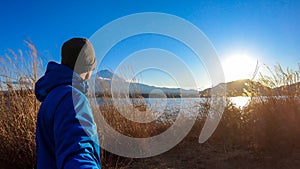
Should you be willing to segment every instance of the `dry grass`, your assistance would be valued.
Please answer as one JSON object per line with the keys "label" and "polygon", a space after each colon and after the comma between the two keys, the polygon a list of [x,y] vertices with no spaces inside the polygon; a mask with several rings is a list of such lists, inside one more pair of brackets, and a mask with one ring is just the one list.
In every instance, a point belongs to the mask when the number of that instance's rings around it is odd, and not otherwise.
{"label": "dry grass", "polygon": [[31,43],[26,42],[29,48],[27,55],[28,60],[26,60],[21,50],[17,54],[10,49],[10,54],[1,59],[0,76],[1,83],[0,88],[1,92],[0,97],[1,101],[0,116],[0,166],[7,168],[33,168],[35,161],[35,128],[37,113],[39,105],[34,95],[33,86],[37,79],[40,66],[37,57],[37,51]]}
{"label": "dry grass", "polygon": [[[300,87],[299,83],[300,71],[300,65],[299,70],[283,69],[280,65],[276,65],[274,69],[267,68],[270,72],[268,76],[261,74],[258,82],[269,88],[281,87],[276,90],[268,90],[269,93],[261,93],[255,89],[251,90],[251,83],[248,89],[253,98],[249,105],[243,109],[236,108],[236,106],[229,102],[226,107],[220,123],[217,129],[213,135],[208,141],[212,145],[221,145],[226,148],[235,147],[251,149],[261,153],[266,153],[286,155],[300,150],[299,141],[300,143],[300,103],[299,99]],[[33,168],[35,163],[35,126],[38,108],[40,103],[36,100],[33,92],[34,84],[42,71],[42,65],[39,60],[37,51],[32,43],[27,43],[29,50],[24,58],[22,51],[15,52],[10,51],[9,55],[0,58],[0,89],[7,92],[0,92],[0,168]],[[93,108],[96,120],[99,109],[107,122],[117,131],[131,137],[137,137],[142,138],[154,136],[166,130],[172,123],[172,118],[165,114],[164,121],[156,121],[148,123],[138,123],[127,119],[120,114],[117,109],[109,103],[105,103],[102,105],[94,105]],[[112,154],[102,149],[102,165],[106,168],[130,168],[133,159],[120,157]],[[205,120],[205,112],[211,107],[207,102],[200,104],[201,111],[194,129],[191,133],[195,131],[199,132]],[[149,112],[146,105],[132,103],[136,110],[145,111],[143,116]],[[293,89],[286,87],[287,85],[292,85]],[[109,84],[104,84],[101,86],[106,86]],[[26,61],[25,58],[31,58]]]}
{"label": "dry grass", "polygon": [[[250,103],[242,109],[238,108],[229,101],[227,103],[221,120],[216,130],[208,142],[214,145],[221,144],[225,147],[229,147],[236,146],[253,150],[259,153],[266,153],[272,156],[287,156],[296,152],[300,152],[300,122],[299,124],[300,118],[300,65],[298,70],[294,70],[287,68],[285,71],[280,65],[276,65],[273,69],[266,67],[270,72],[266,74],[261,74],[256,82],[250,83],[246,91],[251,97]],[[205,120],[206,111],[211,107],[207,102],[201,104],[202,110],[201,114],[204,115],[202,119],[198,119],[198,130],[200,130]],[[256,86],[259,83],[269,90],[258,90]]]}
{"label": "dry grass", "polygon": [[[105,90],[106,94],[102,95],[103,103],[101,104],[92,104],[95,120],[98,127],[103,127],[103,125],[99,124],[100,114],[104,117],[105,120],[109,125],[111,127],[119,133],[130,137],[137,138],[145,138],[149,137],[154,136],[164,131],[171,125],[171,121],[163,121],[158,120],[147,123],[139,123],[128,119],[121,114],[133,115],[135,116],[131,118],[141,119],[139,118],[150,118],[146,116],[148,116],[153,112],[147,107],[146,102],[143,97],[131,98],[130,99],[128,95],[124,98],[124,94],[115,94],[116,99],[120,98],[125,99],[130,100],[132,109],[128,109],[127,105],[121,105],[117,109],[113,103],[110,92]],[[101,156],[102,164],[104,168],[130,168],[131,163],[134,161],[132,158],[121,157],[104,150],[105,149],[101,149]],[[108,88],[109,84],[104,81],[100,82],[99,86],[105,86]],[[106,141],[105,136],[100,133],[101,141]],[[107,130],[102,128],[101,130]],[[135,113],[132,112],[133,109]],[[118,139],[116,135],[116,139]],[[119,112],[122,111],[122,113]]]}
{"label": "dry grass", "polygon": [[[37,114],[40,104],[36,99],[34,93],[34,85],[43,71],[43,67],[38,57],[38,53],[34,45],[31,43],[26,42],[29,49],[24,56],[21,50],[16,53],[9,49],[9,54],[1,58],[0,63],[0,91],[0,153],[0,168],[20,168],[25,169],[34,167],[36,159],[35,131]],[[133,122],[125,118],[112,106],[108,104],[105,104],[99,107],[93,107],[94,111],[98,108],[101,109],[101,112],[110,125],[114,127],[118,131],[132,137],[147,137],[155,135],[164,130],[165,125],[163,126],[159,125],[155,122],[147,124]],[[101,160],[104,168],[124,168],[132,162],[132,159],[119,157],[108,152],[102,149]],[[142,109],[146,108],[145,105],[136,105],[136,108],[143,110]],[[97,112],[93,114],[97,117]],[[108,87],[107,84],[101,84]]]}
{"label": "dry grass", "polygon": [[254,147],[259,150],[272,153],[283,154],[292,153],[297,147],[299,151],[300,131],[300,102],[299,98],[300,90],[300,64],[298,70],[294,70],[287,68],[285,71],[280,65],[276,65],[273,69],[266,67],[269,71],[268,75],[260,75],[258,81],[262,84],[272,89],[267,93],[267,97],[258,92],[254,95],[258,97],[253,98],[251,103],[244,111],[249,114],[249,119],[248,123],[252,127],[247,130],[252,132],[251,134],[253,138]]}

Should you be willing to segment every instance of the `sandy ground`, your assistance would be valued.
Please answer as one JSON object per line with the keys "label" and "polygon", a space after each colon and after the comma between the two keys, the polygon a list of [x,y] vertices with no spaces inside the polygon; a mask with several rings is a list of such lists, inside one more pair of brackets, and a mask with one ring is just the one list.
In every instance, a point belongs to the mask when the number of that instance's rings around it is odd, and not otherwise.
{"label": "sandy ground", "polygon": [[284,155],[272,154],[259,154],[254,152],[249,149],[236,147],[232,146],[229,148],[222,145],[211,145],[210,143],[200,144],[197,141],[198,138],[195,136],[191,136],[183,140],[182,142],[172,149],[158,156],[142,159],[135,159],[132,163],[129,168],[144,169],[300,169],[300,153],[289,153]]}

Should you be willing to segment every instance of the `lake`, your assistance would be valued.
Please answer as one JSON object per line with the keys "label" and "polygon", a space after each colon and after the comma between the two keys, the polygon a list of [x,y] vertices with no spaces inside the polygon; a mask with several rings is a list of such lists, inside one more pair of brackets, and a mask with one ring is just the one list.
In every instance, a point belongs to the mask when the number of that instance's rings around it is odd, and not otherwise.
{"label": "lake", "polygon": [[[197,115],[200,111],[201,106],[199,106],[207,100],[206,98],[135,98],[125,99],[123,98],[119,100],[120,99],[115,99],[114,103],[112,98],[97,98],[96,100],[99,105],[103,105],[105,103],[111,105],[121,104],[122,105],[135,105],[135,107],[140,106],[147,105],[147,109],[148,108],[153,112],[160,112],[175,113],[175,114],[179,112],[180,111],[184,111],[185,114],[188,114],[192,116]],[[229,97],[229,100],[238,108],[242,108],[247,105],[251,98],[249,97]]]}

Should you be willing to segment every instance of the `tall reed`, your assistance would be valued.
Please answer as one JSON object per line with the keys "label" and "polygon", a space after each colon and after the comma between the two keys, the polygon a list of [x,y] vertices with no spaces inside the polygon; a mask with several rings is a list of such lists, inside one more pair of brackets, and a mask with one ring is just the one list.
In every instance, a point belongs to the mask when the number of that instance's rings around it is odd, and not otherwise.
{"label": "tall reed", "polygon": [[271,89],[264,93],[257,91],[253,94],[257,97],[252,98],[251,103],[243,110],[249,114],[249,119],[248,123],[250,127],[248,129],[253,137],[253,146],[258,150],[280,154],[291,153],[299,148],[300,134],[300,96],[300,64],[297,71],[289,68],[283,69],[281,65],[277,64],[273,69],[267,66],[268,72],[259,75],[258,82],[264,86],[265,86]]}
{"label": "tall reed", "polygon": [[39,103],[35,98],[34,93],[34,85],[38,77],[42,67],[41,63],[38,58],[38,53],[34,45],[29,42],[25,42],[28,47],[28,51],[24,54],[20,49],[16,54],[13,50],[9,50],[9,54],[1,58],[0,67],[0,102],[1,100],[0,117],[0,166],[4,166],[6,168],[33,168],[35,164],[35,127],[37,114]]}

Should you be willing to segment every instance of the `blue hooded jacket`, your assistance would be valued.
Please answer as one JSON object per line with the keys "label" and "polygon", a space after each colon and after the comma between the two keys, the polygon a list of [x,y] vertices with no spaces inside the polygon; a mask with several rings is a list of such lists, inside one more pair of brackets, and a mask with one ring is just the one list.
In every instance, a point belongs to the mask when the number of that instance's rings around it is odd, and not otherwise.
{"label": "blue hooded jacket", "polygon": [[35,84],[35,91],[36,97],[42,104],[38,113],[36,134],[37,150],[37,169],[76,169],[78,168],[83,169],[87,168],[92,169],[101,169],[100,158],[100,150],[97,131],[92,112],[89,103],[85,94],[87,91],[87,86],[80,76],[66,66],[53,62],[49,62],[47,68],[45,75]]}

